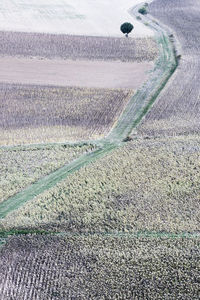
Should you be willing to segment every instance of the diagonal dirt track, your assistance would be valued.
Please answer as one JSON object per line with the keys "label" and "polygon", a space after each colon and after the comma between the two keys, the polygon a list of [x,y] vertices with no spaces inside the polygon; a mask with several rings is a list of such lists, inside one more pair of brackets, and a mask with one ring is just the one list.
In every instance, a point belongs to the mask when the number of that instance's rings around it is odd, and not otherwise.
{"label": "diagonal dirt track", "polygon": [[161,135],[194,134],[199,134],[200,128],[200,90],[199,79],[200,57],[200,37],[198,28],[200,23],[200,1],[196,0],[155,0],[150,6],[150,13],[157,18],[157,19],[171,28],[176,32],[176,35],[182,46],[180,63],[175,75],[171,79],[169,83],[159,96],[153,108],[146,116],[144,121],[139,129],[139,133],[143,135],[148,135],[152,136]]}

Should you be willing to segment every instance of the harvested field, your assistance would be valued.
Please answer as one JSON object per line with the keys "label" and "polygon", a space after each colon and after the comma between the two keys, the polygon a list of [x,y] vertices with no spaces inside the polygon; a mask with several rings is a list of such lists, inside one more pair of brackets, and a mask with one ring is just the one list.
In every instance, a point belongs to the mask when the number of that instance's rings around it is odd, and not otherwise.
{"label": "harvested field", "polygon": [[69,87],[68,88],[44,86],[32,86],[8,84],[1,84],[0,87],[1,110],[0,127],[1,136],[0,145],[24,144],[33,143],[58,142],[93,139],[107,134],[117,119],[133,93],[133,90],[119,89],[93,89]]}
{"label": "harvested field", "polygon": [[99,37],[83,36],[61,35],[30,33],[6,32],[0,31],[0,39],[1,43],[0,52],[0,56],[34,57],[53,59],[54,58],[79,60],[107,60],[134,61],[140,62],[143,61],[151,61],[155,59],[158,54],[158,50],[156,42],[153,38],[129,38]]}
{"label": "harvested field", "polygon": [[[126,106],[133,91],[129,89],[116,89],[69,87],[25,85],[0,83],[0,108],[2,115],[0,119],[1,144],[16,144],[98,138],[106,135],[118,119],[117,125],[107,137],[99,142],[100,148],[82,157],[80,153],[92,151],[93,146],[74,147],[65,145],[36,145],[9,147],[0,147],[0,165],[3,181],[3,193],[0,192],[0,201],[21,190],[22,192],[0,203],[0,300],[9,300],[114,299],[159,299],[175,299],[179,300],[198,299],[199,293],[200,223],[200,139],[195,130],[186,132],[191,134],[172,137],[149,137],[144,139],[138,136],[132,141],[128,135],[135,124],[139,122],[142,114],[146,111],[148,99],[152,100],[158,86],[165,83],[175,64],[172,48],[166,35],[159,29],[159,39],[160,54],[151,79],[139,91]],[[44,20],[48,14],[55,18],[54,10],[48,12],[47,7],[55,4],[60,14],[59,0],[41,0],[44,5]],[[174,119],[171,107],[173,126],[183,134],[182,127],[177,125],[185,108],[180,105],[180,110]],[[79,158],[22,190],[27,185],[78,156]],[[28,14],[33,3],[37,10],[41,3],[31,0],[29,5],[25,6]],[[160,123],[163,127],[159,134],[174,134],[173,130],[165,133],[167,123]],[[17,4],[16,0],[3,0],[3,10],[8,3]],[[28,55],[19,54],[20,61],[27,59]],[[24,3],[29,0],[21,0],[20,5],[24,10]],[[33,56],[33,63],[43,56]],[[177,106],[177,98],[173,96],[175,108]],[[122,111],[126,105],[125,113],[119,118]],[[181,6],[181,0],[173,0],[177,3]],[[189,80],[184,78],[183,83],[188,84]],[[62,0],[62,4],[68,2],[73,0]],[[109,53],[106,60],[113,55]],[[197,81],[196,72],[193,79]],[[123,3],[130,0],[119,0]],[[87,59],[91,58],[89,52]]]}
{"label": "harvested field", "polygon": [[21,208],[2,219],[1,224],[2,228],[36,228],[78,232],[131,232],[140,231],[193,232],[199,230],[200,193],[200,166],[197,162],[200,155],[200,139],[196,137],[181,137],[172,139],[163,139],[134,141],[92,164],[79,170],[63,181],[26,204]]}
{"label": "harvested field", "polygon": [[152,136],[163,135],[199,134],[200,130],[200,87],[198,77],[199,77],[200,59],[200,38],[197,26],[200,22],[200,17],[199,13],[200,7],[200,2],[196,0],[161,0],[163,1],[157,0],[150,5],[150,12],[159,20],[174,30],[178,39],[181,43],[182,47],[182,54],[179,66],[173,77],[158,98],[152,109],[146,116],[138,131],[139,134]]}
{"label": "harvested field", "polygon": [[199,286],[198,288],[200,251],[198,238],[170,238],[122,236],[97,235],[87,236],[68,235],[63,237],[53,236],[39,236],[13,237],[2,249],[0,253],[0,299],[4,300],[17,299],[35,300],[44,299],[128,299],[179,299],[183,300],[190,299],[198,299]]}
{"label": "harvested field", "polygon": [[82,60],[80,61],[55,59],[51,60],[47,59],[42,60],[35,58],[33,59],[21,58],[7,57],[0,58],[0,82],[25,84],[29,84],[63,86],[71,86],[93,88],[120,88],[137,89],[148,79],[148,73],[153,67],[153,63],[149,62],[124,62],[116,61],[118,62],[104,61],[86,61]]}
{"label": "harvested field", "polygon": [[48,146],[40,147],[34,146],[23,148],[24,147],[12,148],[0,148],[0,202],[4,200],[22,190],[28,185],[34,182],[45,175],[50,173],[68,163],[84,153],[89,152],[94,149],[94,146],[76,146],[58,145],[56,146]]}

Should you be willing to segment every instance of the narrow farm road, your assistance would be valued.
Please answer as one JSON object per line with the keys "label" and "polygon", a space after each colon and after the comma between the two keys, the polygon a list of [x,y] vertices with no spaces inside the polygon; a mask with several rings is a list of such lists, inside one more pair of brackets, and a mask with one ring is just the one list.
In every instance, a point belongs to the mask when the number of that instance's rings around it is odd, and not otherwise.
{"label": "narrow farm road", "polygon": [[[169,32],[160,26],[153,20],[149,17],[142,16],[142,22],[148,22],[148,26],[154,30],[159,49],[159,56],[155,64],[155,66],[148,80],[130,100],[126,108],[121,115],[118,121],[108,136],[104,139],[97,142],[97,143],[101,148],[89,154],[84,155],[67,165],[50,174],[39,180],[14,196],[9,198],[0,204],[0,219],[6,217],[9,213],[18,208],[28,201],[32,200],[36,196],[40,194],[54,186],[69,175],[82,167],[107,154],[123,144],[123,141],[139,123],[143,117],[147,112],[161,91],[176,68],[177,64],[175,56],[174,49],[169,37]],[[138,15],[138,10],[140,6],[137,6],[130,12],[135,15]]]}

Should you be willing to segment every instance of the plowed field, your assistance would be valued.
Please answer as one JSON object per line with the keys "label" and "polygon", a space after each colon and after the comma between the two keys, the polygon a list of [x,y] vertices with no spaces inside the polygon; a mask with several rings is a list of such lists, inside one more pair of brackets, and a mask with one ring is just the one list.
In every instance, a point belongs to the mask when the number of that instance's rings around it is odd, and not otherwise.
{"label": "plowed field", "polygon": [[200,37],[198,29],[196,27],[200,22],[200,16],[199,12],[200,8],[200,2],[196,0],[179,0],[175,1],[171,0],[155,0],[150,6],[150,10],[151,14],[174,30],[182,46],[182,55],[178,69],[166,87],[160,95],[151,111],[147,114],[145,119],[139,129],[139,133],[143,135],[171,135],[195,133],[199,133],[200,129],[200,90],[199,79],[200,57]]}

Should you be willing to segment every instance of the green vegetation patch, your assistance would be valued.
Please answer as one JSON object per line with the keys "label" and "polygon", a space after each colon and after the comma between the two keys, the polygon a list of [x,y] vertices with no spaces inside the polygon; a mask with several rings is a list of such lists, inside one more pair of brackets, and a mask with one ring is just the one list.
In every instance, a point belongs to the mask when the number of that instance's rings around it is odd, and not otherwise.
{"label": "green vegetation patch", "polygon": [[147,8],[148,7],[145,6],[141,7],[138,11],[140,14],[145,15],[147,14]]}
{"label": "green vegetation patch", "polygon": [[199,230],[200,193],[200,169],[199,160],[200,150],[199,137],[179,137],[181,138],[142,140],[134,141],[129,143],[96,162],[79,170],[54,187],[35,198],[21,208],[7,216],[1,223],[2,228],[34,228],[38,226],[42,229],[76,232],[136,232],[140,231],[173,232],[194,232]]}
{"label": "green vegetation patch", "polygon": [[1,295],[4,299],[14,297],[14,299],[23,299],[25,294],[27,299],[132,299],[198,299],[200,258],[199,238],[179,238],[175,239],[161,238],[121,236],[77,235],[49,236],[31,235],[30,236],[12,237],[0,252],[0,277],[2,282]]}

